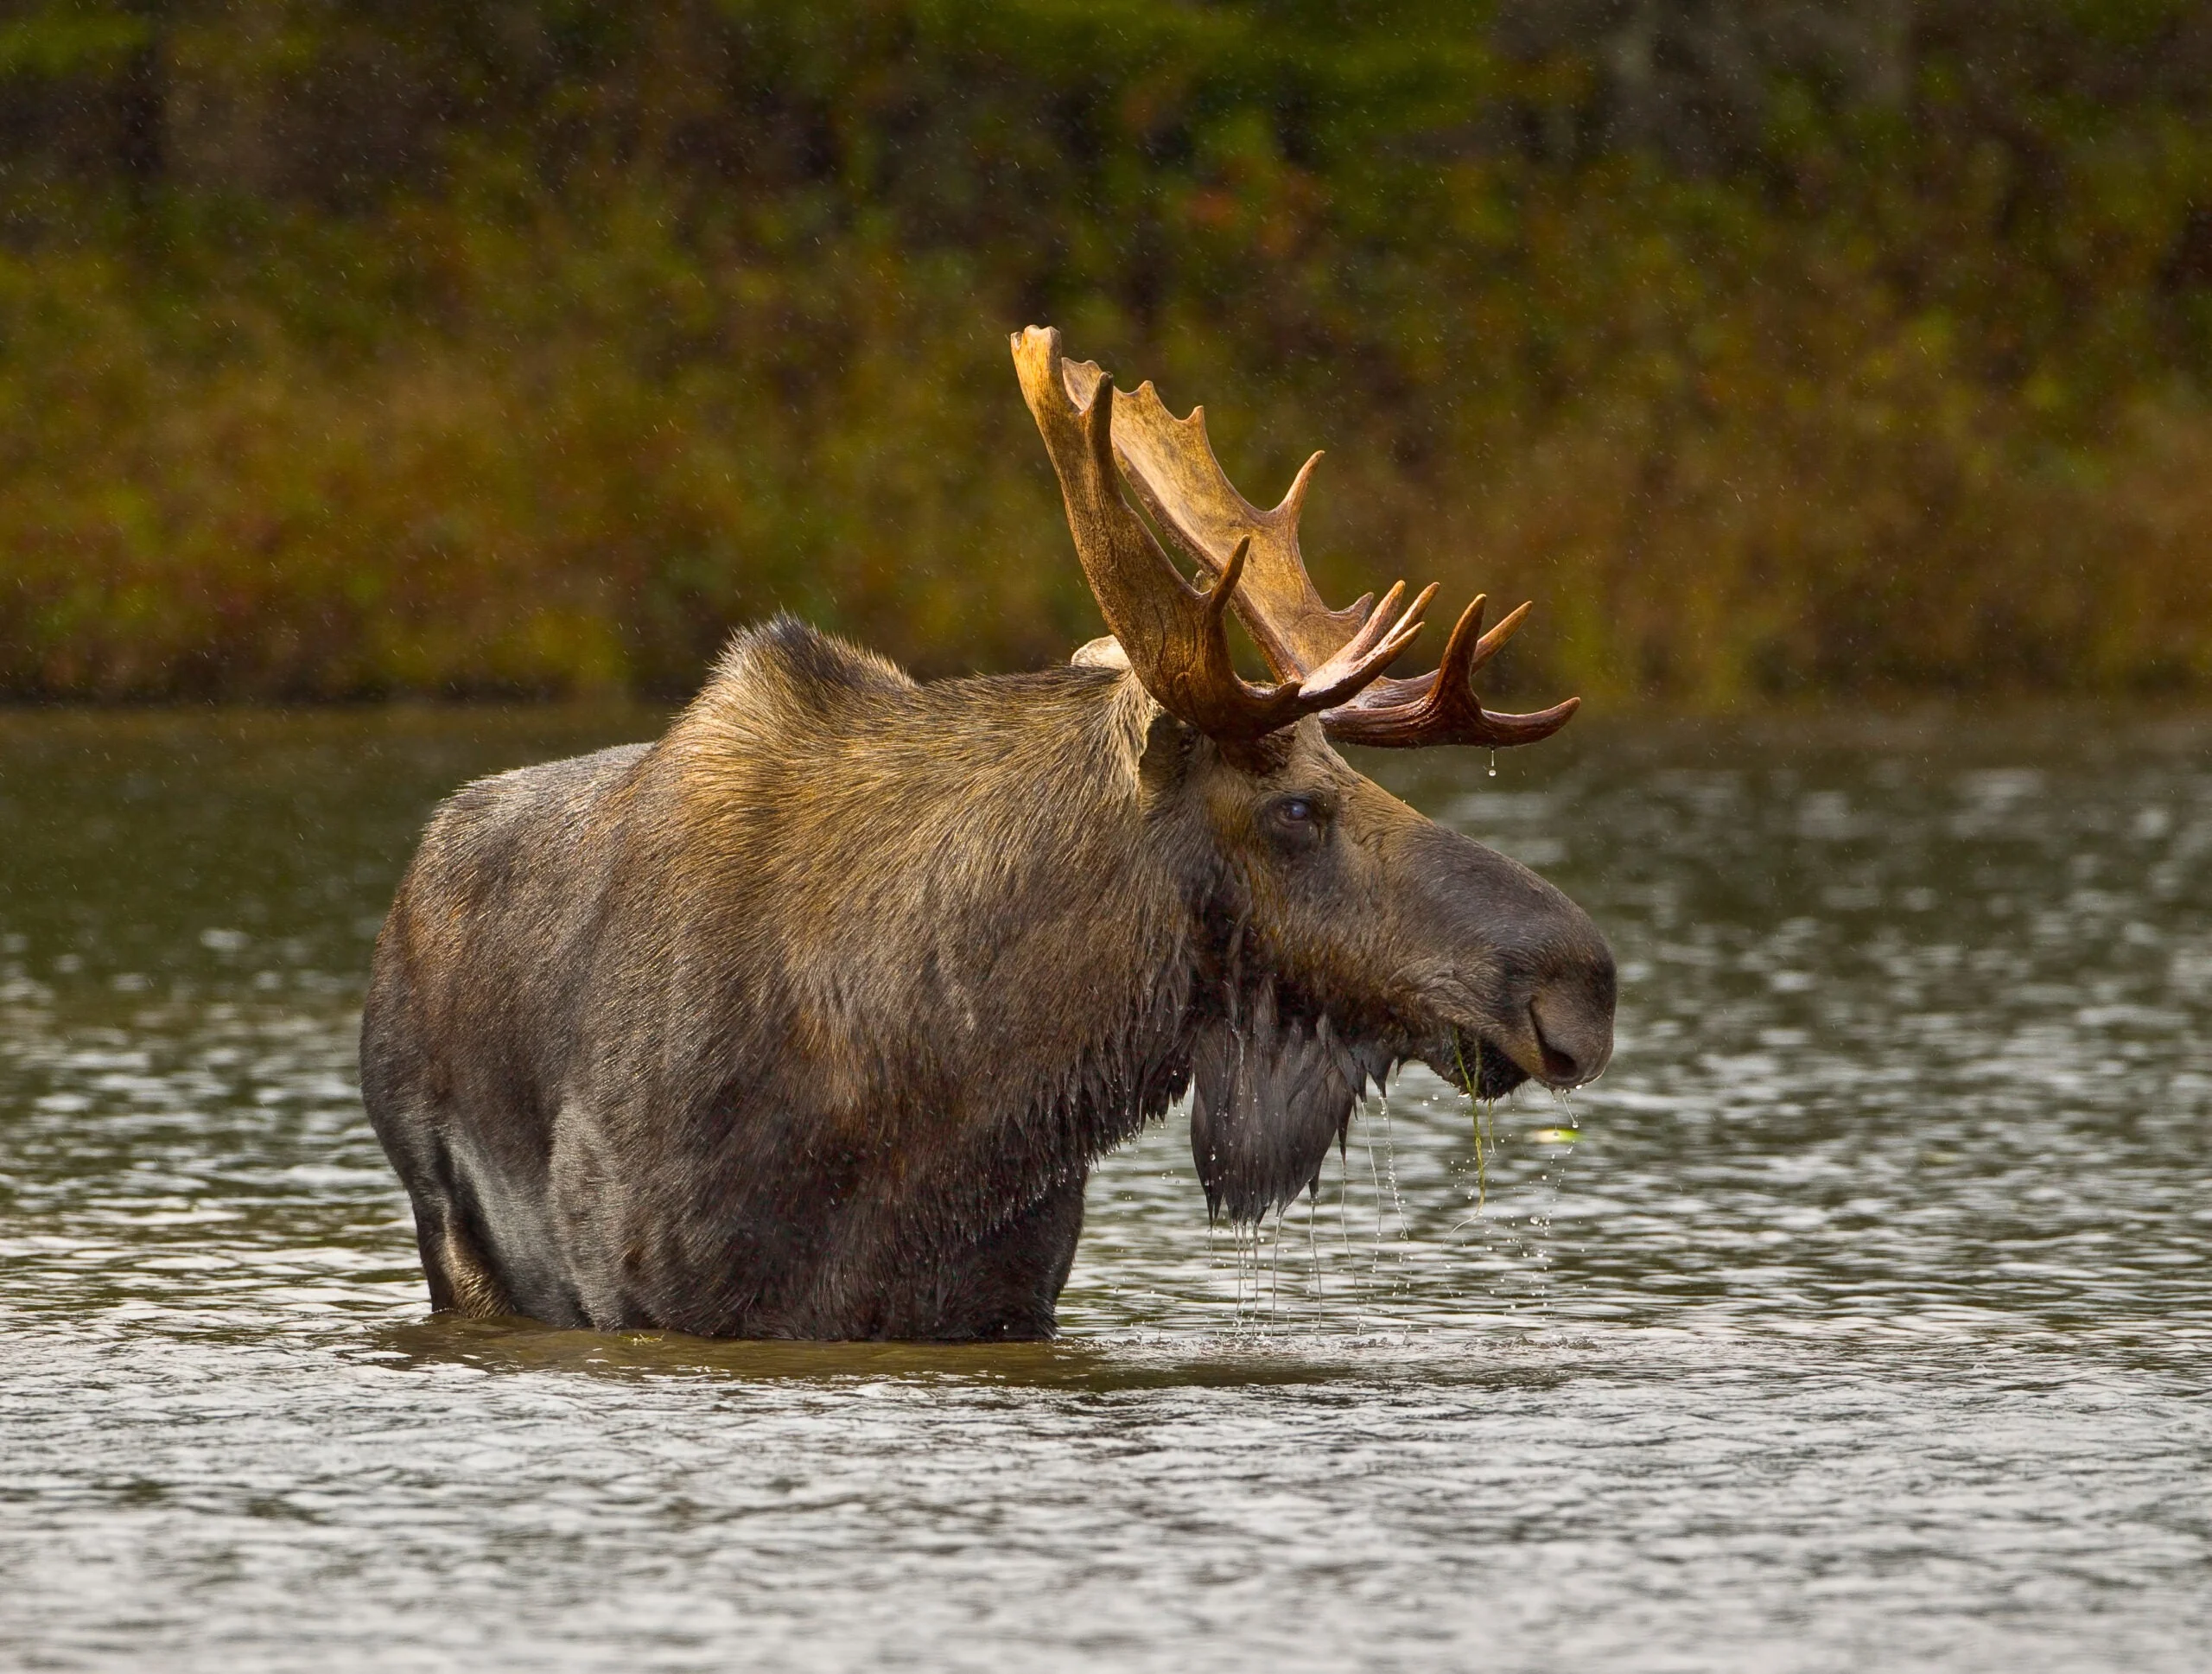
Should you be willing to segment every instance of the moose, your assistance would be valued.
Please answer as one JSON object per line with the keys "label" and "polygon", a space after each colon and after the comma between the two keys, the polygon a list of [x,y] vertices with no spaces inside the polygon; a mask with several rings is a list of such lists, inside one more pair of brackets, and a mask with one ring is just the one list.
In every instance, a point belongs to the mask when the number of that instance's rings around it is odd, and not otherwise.
{"label": "moose", "polygon": [[[1435,589],[1326,608],[1300,558],[1297,523],[1318,453],[1272,512],[1245,502],[1214,459],[1200,408],[1175,420],[1147,382],[1125,398],[1097,366],[1065,359],[1058,331],[1031,327],[1012,340],[1020,385],[1057,473],[1078,558],[1110,633],[1047,672],[918,682],[885,659],[783,617],[734,634],[702,690],[659,739],[472,783],[435,812],[378,940],[361,1032],[363,1096],[375,1129],[410,1196],[433,1308],[599,1329],[662,1328],[713,1336],[964,1340],[1048,1338],[1076,1251],[1090,1166],[1189,1092],[1194,1159],[1212,1213],[1249,1222],[1309,1190],[1364,1093],[1413,1059],[1485,1098],[1530,1080],[1564,1089],[1596,1077],[1611,1055],[1616,975],[1607,945],[1581,909],[1523,866],[1431,822],[1352,769],[1332,745],[1517,747],[1555,733],[1578,700],[1529,716],[1485,710],[1471,684],[1529,607],[1487,631],[1478,595],[1428,674],[1390,677]],[[1233,614],[1272,678],[1240,674],[1226,631]]]}

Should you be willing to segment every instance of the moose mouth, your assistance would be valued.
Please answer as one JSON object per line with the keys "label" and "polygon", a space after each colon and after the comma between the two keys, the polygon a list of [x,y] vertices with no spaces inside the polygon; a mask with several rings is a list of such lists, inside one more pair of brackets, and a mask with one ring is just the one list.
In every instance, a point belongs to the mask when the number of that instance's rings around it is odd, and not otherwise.
{"label": "moose mouth", "polygon": [[1576,1005],[1573,998],[1541,991],[1529,1002],[1517,1028],[1492,1016],[1484,1024],[1455,1022],[1448,1009],[1414,1035],[1416,1044],[1407,1055],[1418,1058],[1454,1086],[1482,1099],[1495,1099],[1531,1079],[1561,1092],[1583,1085],[1602,1072],[1611,1054],[1610,995],[1601,1022],[1592,1028],[1591,1009]]}
{"label": "moose mouth", "polygon": [[1434,984],[1425,996],[1419,1022],[1407,1032],[1413,1044],[1402,1056],[1418,1059],[1460,1091],[1491,1100],[1532,1079],[1559,1092],[1585,1085],[1604,1071],[1612,1053],[1611,966],[1607,967],[1600,995],[1584,995],[1571,985],[1540,982],[1516,1009],[1512,1000],[1500,1007],[1455,981]]}
{"label": "moose mouth", "polygon": [[1440,1035],[1422,1041],[1411,1054],[1457,1089],[1484,1101],[1500,1098],[1534,1078],[1504,1047],[1477,1030],[1447,1026]]}

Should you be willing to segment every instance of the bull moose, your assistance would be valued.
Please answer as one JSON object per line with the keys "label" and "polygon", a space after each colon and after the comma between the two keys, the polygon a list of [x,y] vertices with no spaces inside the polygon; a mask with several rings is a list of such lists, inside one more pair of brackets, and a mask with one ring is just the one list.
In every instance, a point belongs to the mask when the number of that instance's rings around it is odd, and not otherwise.
{"label": "bull moose", "polygon": [[[1077,1244],[1090,1166],[1192,1088],[1192,1149],[1211,1211],[1249,1221],[1309,1188],[1366,1088],[1414,1058],[1485,1098],[1530,1079],[1563,1089],[1596,1076],[1611,1054],[1615,975],[1607,945],[1583,911],[1524,867],[1429,821],[1351,768],[1331,744],[1518,746],[1556,732],[1576,700],[1526,716],[1485,711],[1470,683],[1529,608],[1484,633],[1478,596],[1429,674],[1389,678],[1435,589],[1327,609],[1300,559],[1296,529],[1313,461],[1272,512],[1246,503],[1213,459],[1200,409],[1177,421],[1147,383],[1126,398],[1095,365],[1065,360],[1057,331],[1030,328],[1012,341],[1020,385],[1058,477],[1078,557],[1111,633],[1047,672],[926,682],[787,617],[736,633],[701,692],[658,741],[508,773],[465,786],[434,814],[378,940],[361,1035],[364,1098],[410,1197],[434,1308],[573,1326],[754,1337],[1001,1340],[1048,1337]],[[1224,618],[1234,613],[1274,677],[1255,684],[1234,667]]]}

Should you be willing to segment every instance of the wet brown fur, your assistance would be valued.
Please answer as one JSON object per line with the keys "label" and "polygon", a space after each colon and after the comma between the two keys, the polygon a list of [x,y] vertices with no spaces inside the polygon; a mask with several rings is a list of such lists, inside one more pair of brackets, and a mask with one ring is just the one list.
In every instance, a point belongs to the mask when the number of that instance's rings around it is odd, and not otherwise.
{"label": "wet brown fur", "polygon": [[[434,817],[379,939],[363,1028],[364,1088],[372,1121],[410,1193],[434,1306],[479,1316],[517,1312],[553,1323],[754,1336],[981,1338],[1048,1335],[1073,1255],[1090,1162],[1165,1110],[1200,1066],[1200,1130],[1215,1108],[1219,1200],[1238,1213],[1301,1188],[1367,1079],[1463,1026],[1490,1043],[1510,1079],[1544,1069],[1536,1001],[1579,983],[1611,1030],[1611,966],[1586,919],[1531,874],[1434,826],[1345,767],[1312,723],[1230,754],[1166,716],[1128,673],[1098,666],[918,684],[884,661],[785,620],[737,637],[705,690],[659,742],[511,773],[465,787]],[[1328,850],[1303,854],[1263,828],[1286,786],[1328,805]],[[1264,994],[1266,1052],[1247,1053]]]}

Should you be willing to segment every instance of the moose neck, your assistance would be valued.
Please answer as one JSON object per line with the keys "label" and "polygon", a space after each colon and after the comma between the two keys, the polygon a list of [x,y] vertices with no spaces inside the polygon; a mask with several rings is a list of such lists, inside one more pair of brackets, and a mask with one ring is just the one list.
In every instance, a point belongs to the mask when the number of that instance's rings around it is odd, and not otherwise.
{"label": "moose neck", "polygon": [[[802,645],[760,644],[732,660],[670,735],[668,764],[686,808],[694,912],[728,926],[728,946],[803,948],[772,971],[747,971],[744,990],[805,1053],[805,1101],[830,1128],[902,1147],[902,1174],[915,1185],[982,1168],[998,1190],[1013,1173],[1049,1180],[1078,1169],[1164,1110],[1186,1079],[1194,975],[1205,960],[1196,912],[1214,886],[1192,812],[1161,803],[1144,778],[1149,727],[1159,711],[1133,679],[1098,668],[916,684],[874,660],[810,634]],[[762,914],[795,933],[760,935]]]}

